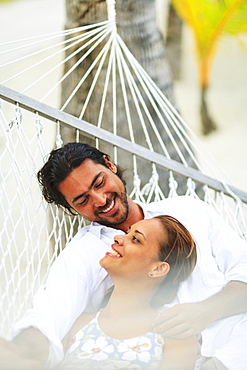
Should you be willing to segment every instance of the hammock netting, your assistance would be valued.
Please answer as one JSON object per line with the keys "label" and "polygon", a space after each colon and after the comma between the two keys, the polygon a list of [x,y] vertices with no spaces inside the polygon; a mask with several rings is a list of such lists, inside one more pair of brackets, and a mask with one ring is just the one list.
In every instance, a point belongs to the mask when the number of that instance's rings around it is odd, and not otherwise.
{"label": "hammock netting", "polygon": [[[32,297],[46,275],[55,258],[85,221],[78,217],[67,216],[59,208],[47,204],[43,201],[36,176],[51,150],[62,145],[72,137],[74,141],[86,141],[109,154],[115,163],[126,169],[127,189],[132,198],[147,202],[184,194],[203,199],[216,209],[242,237],[247,239],[246,226],[246,210],[247,194],[233,187],[219,168],[212,172],[216,165],[180,115],[131,53],[117,31],[114,2],[108,1],[108,20],[90,25],[46,35],[0,44],[1,63],[0,108],[0,131],[1,149],[0,154],[1,178],[0,201],[1,210],[0,253],[0,302],[1,314],[0,335],[9,338],[12,326],[30,305]],[[70,93],[60,101],[61,90],[69,79],[71,88]],[[78,67],[86,66],[79,80],[72,77]],[[81,100],[80,109],[74,107],[74,101]],[[89,88],[82,92],[83,87],[89,81]],[[87,63],[87,59],[93,55],[93,62]]]}

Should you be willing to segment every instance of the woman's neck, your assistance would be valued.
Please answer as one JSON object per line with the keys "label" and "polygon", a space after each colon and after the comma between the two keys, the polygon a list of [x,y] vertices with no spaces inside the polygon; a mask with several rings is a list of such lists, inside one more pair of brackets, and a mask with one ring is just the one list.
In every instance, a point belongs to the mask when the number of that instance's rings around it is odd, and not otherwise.
{"label": "woman's neck", "polygon": [[152,324],[157,314],[155,309],[152,308],[150,303],[152,294],[147,289],[137,290],[133,289],[133,286],[130,288],[115,286],[113,292],[107,305],[101,312],[99,319],[99,324],[102,330],[108,335],[114,338],[121,339],[125,339],[130,338],[144,334],[152,330]]}
{"label": "woman's neck", "polygon": [[119,315],[123,313],[126,314],[130,314],[152,308],[150,303],[151,297],[151,293],[150,295],[145,292],[137,292],[133,289],[127,288],[123,289],[119,289],[115,287],[108,303],[105,308],[106,312],[107,312],[111,315]]}

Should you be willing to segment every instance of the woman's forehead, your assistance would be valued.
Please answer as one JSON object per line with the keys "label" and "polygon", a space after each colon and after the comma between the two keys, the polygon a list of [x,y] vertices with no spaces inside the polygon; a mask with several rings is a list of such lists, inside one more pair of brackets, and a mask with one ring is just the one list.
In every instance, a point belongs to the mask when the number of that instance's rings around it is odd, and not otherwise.
{"label": "woman's forehead", "polygon": [[139,221],[133,225],[131,226],[131,230],[137,230],[142,232],[146,238],[149,238],[153,236],[157,236],[157,232],[158,234],[163,232],[163,229],[160,222],[157,218],[150,218],[152,219],[147,219]]}

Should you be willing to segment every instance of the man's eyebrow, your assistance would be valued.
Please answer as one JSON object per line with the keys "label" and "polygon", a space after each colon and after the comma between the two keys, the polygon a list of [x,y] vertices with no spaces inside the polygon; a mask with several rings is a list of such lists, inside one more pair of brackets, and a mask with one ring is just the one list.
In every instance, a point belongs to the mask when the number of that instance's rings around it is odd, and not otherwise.
{"label": "man's eyebrow", "polygon": [[82,193],[74,198],[72,201],[72,205],[74,203],[81,198],[85,196],[87,192],[91,190],[97,180],[101,175],[103,171],[99,172],[98,175],[97,173],[93,179],[89,188],[86,192]]}

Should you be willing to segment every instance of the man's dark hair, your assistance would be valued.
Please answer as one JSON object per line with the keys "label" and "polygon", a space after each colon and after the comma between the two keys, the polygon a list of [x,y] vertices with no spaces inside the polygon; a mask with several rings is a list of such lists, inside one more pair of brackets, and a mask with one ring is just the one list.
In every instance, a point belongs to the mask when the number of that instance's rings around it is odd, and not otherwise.
{"label": "man's dark hair", "polygon": [[[94,162],[102,165],[108,168],[104,158],[110,159],[108,155],[93,147],[85,143],[81,143],[73,142],[74,143],[69,143],[58,149],[52,150],[47,161],[42,168],[38,171],[37,176],[43,196],[48,203],[53,203],[61,206],[68,210],[71,214],[75,214],[70,206],[67,202],[64,197],[58,189],[58,185],[68,177],[72,171],[80,166],[86,159],[90,159]],[[125,183],[122,177],[122,172],[118,166],[116,175]]]}

